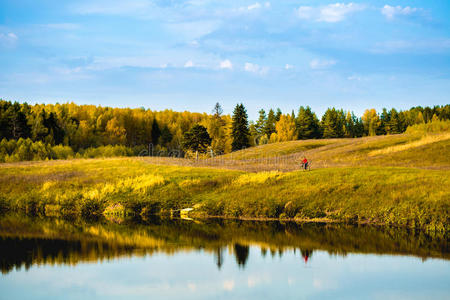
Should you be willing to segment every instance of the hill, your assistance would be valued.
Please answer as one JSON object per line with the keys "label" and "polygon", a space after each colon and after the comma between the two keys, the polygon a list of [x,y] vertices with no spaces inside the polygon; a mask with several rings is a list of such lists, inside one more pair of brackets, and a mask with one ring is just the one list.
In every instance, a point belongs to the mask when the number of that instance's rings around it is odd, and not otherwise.
{"label": "hill", "polygon": [[[312,140],[270,144],[210,159],[194,160],[150,157],[91,159],[12,163],[0,165],[0,211],[18,211],[46,216],[96,217],[103,215],[117,216],[134,215],[147,216],[153,214],[179,214],[181,209],[194,208],[189,216],[252,219],[278,219],[299,221],[365,223],[412,227],[444,232],[448,232],[450,197],[450,172],[449,152],[450,137],[447,131],[427,133],[411,132],[406,134],[355,139]],[[298,161],[305,154],[313,163],[312,172],[299,172]]]}

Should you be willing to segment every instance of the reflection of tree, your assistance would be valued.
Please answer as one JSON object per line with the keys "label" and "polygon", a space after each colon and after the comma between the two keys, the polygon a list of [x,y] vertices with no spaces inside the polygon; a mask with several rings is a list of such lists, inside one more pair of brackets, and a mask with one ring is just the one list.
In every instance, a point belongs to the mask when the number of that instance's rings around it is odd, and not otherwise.
{"label": "reflection of tree", "polygon": [[223,249],[220,247],[219,246],[216,250],[215,255],[214,254],[215,258],[216,264],[219,270],[221,269],[221,267],[223,264],[224,257],[223,256]]}
{"label": "reflection of tree", "polygon": [[300,249],[301,253],[302,256],[305,263],[307,263],[309,258],[311,258],[312,254],[313,254],[313,250],[307,249]]}
{"label": "reflection of tree", "polygon": [[[250,245],[260,245],[262,256],[269,255],[276,257],[289,250],[300,250],[303,258],[310,258],[313,251],[319,250],[326,251],[330,254],[343,256],[349,253],[377,253],[381,254],[414,255],[424,258],[431,257],[450,259],[447,236],[436,233],[432,235],[422,231],[414,231],[385,227],[307,224],[300,225],[294,223],[264,222],[236,222],[228,220],[204,220],[200,223],[173,219],[147,219],[144,223],[134,220],[126,220],[121,224],[106,222],[88,222],[76,219],[69,222],[59,219],[32,218],[12,215],[0,217],[0,270],[7,273],[17,267],[47,264],[66,264],[73,265],[83,261],[93,261],[134,254],[134,249],[139,249],[139,255],[151,255],[155,253],[166,253],[171,254],[188,249],[201,249],[214,256],[216,265],[220,269],[224,262],[225,249],[228,245],[233,248],[237,265],[244,267],[248,259]],[[234,244],[237,239],[242,244]]]}
{"label": "reflection of tree", "polygon": [[244,246],[237,243],[234,246],[234,251],[236,258],[236,260],[239,266],[244,268],[248,258],[249,254],[249,248],[248,246]]}
{"label": "reflection of tree", "polygon": [[94,261],[112,258],[123,255],[131,255],[134,249],[117,245],[111,246],[106,243],[87,241],[69,241],[60,239],[20,238],[4,238],[0,237],[0,269],[3,274],[10,272],[15,268],[18,269],[24,266],[27,270],[34,264],[66,264],[73,265],[81,261]]}

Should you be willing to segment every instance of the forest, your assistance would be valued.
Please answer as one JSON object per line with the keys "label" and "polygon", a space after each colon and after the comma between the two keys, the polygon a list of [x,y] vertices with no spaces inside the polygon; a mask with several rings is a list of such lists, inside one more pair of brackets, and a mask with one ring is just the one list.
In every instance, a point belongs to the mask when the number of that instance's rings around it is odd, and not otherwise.
{"label": "forest", "polygon": [[192,149],[186,139],[195,135],[192,130],[199,132],[200,127],[204,128],[207,136],[203,139],[208,142],[201,147],[197,147],[196,151],[218,154],[223,154],[249,147],[278,142],[307,139],[338,138],[346,138],[403,133],[409,125],[427,123],[434,120],[450,120],[450,105],[429,107],[414,107],[408,110],[384,109],[379,113],[374,109],[367,109],[361,117],[342,109],[328,108],[320,119],[309,107],[300,106],[297,112],[284,113],[279,109],[260,110],[258,120],[249,121],[246,109],[243,104],[237,104],[231,116],[224,114],[219,103],[215,105],[211,113],[177,112],[172,110],[154,111],[144,108],[115,108],[91,105],[78,105],[74,103],[54,104],[29,104],[0,100],[0,162],[10,162],[32,160],[126,156],[133,156],[141,154],[152,144],[152,154],[169,155],[174,148],[183,150],[182,154],[189,153]]}

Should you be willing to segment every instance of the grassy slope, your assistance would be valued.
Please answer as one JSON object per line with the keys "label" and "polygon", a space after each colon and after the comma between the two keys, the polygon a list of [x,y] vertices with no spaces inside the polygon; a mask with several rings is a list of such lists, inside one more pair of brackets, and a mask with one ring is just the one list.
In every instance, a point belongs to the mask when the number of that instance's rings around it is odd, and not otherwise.
{"label": "grassy slope", "polygon": [[224,156],[225,159],[240,160],[246,160],[250,163],[271,162],[271,158],[278,157],[283,167],[289,170],[296,168],[293,164],[305,156],[312,162],[316,168],[351,166],[394,166],[450,169],[450,157],[449,153],[450,139],[450,132],[444,132],[424,136],[417,134],[405,134],[381,136],[352,139],[306,140],[269,144],[239,151]]}
{"label": "grassy slope", "polygon": [[[52,215],[68,214],[85,215],[100,214],[105,211],[119,214],[127,211],[145,215],[194,206],[196,215],[211,215],[250,218],[293,218],[301,220],[317,220],[363,222],[401,225],[448,231],[449,218],[450,180],[450,139],[444,134],[438,134],[428,141],[417,135],[401,135],[353,139],[342,139],[319,141],[299,141],[267,145],[239,152],[232,158],[227,156],[207,161],[204,165],[212,165],[216,168],[197,168],[184,165],[193,163],[187,160],[124,158],[5,164],[0,167],[0,208]],[[241,170],[287,170],[299,168],[295,162],[304,152],[313,162],[313,172],[298,171],[283,173],[275,171],[255,173],[247,173]],[[272,158],[282,153],[281,159],[248,160],[258,156],[258,152],[271,153]]]}

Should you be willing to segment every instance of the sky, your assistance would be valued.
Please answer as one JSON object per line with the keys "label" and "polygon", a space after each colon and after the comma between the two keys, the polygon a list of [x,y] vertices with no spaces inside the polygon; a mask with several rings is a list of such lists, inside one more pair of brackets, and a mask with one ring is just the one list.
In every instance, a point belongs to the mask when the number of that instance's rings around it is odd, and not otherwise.
{"label": "sky", "polygon": [[0,0],[0,99],[32,103],[70,102],[118,107],[143,107],[155,110],[172,109],[178,111],[210,112],[216,102],[221,103],[225,113],[231,113],[235,105],[242,102],[247,108],[250,118],[256,119],[258,110],[279,107],[285,113],[307,104],[320,116],[329,107],[343,108],[360,115],[368,108],[390,108],[405,109],[415,106],[450,104],[450,1],[378,1],[350,2],[287,0],[283,1],[149,0],[79,0],[75,1],[33,0]]}

